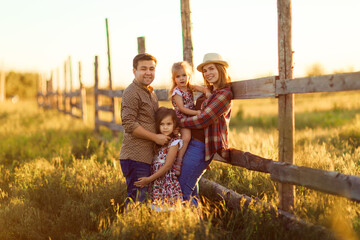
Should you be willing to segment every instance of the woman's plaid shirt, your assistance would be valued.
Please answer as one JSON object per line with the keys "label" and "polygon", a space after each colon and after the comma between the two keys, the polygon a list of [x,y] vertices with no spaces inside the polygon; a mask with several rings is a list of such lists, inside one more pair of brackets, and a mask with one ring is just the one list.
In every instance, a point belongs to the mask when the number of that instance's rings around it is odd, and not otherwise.
{"label": "woman's plaid shirt", "polygon": [[228,125],[230,120],[231,106],[231,102],[233,95],[231,91],[230,87],[226,87],[226,88],[215,90],[211,96],[203,102],[201,109],[201,114],[194,116],[181,119],[180,124],[181,127],[190,128],[204,128],[205,138],[205,161],[212,159],[213,155],[218,152],[218,153],[225,158],[228,158],[228,151],[226,151],[228,148]]}

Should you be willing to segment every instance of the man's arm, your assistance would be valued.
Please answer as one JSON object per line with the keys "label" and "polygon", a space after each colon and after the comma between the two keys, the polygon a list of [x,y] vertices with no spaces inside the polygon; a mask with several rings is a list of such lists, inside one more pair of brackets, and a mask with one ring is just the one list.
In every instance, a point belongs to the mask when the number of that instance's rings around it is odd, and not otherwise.
{"label": "man's arm", "polygon": [[122,124],[124,128],[125,132],[129,133],[136,137],[152,141],[160,145],[164,145],[168,140],[170,138],[162,134],[156,134],[147,130],[139,124],[137,120],[139,108],[139,103],[140,99],[138,98],[136,94],[124,94],[123,96],[121,108],[121,112]]}
{"label": "man's arm", "polygon": [[159,145],[164,145],[170,138],[170,137],[163,134],[156,134],[149,131],[139,125],[139,126],[134,129],[131,134],[136,137],[152,141]]}

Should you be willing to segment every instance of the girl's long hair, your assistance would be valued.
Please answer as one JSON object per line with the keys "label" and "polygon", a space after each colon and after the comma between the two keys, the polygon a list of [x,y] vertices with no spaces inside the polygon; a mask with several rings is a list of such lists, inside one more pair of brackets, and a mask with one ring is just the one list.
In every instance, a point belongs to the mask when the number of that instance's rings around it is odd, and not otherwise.
{"label": "girl's long hair", "polygon": [[[156,112],[155,115],[156,133],[159,134],[160,134],[160,124],[163,119],[168,116],[172,116],[171,117],[174,123],[174,130],[179,126],[178,121],[175,110],[173,109],[164,107],[160,107]],[[154,150],[156,154],[162,146],[156,145]],[[169,136],[172,138],[176,137],[177,136],[173,133]]]}
{"label": "girl's long hair", "polygon": [[177,86],[175,81],[176,75],[179,70],[183,69],[189,77],[188,86],[187,84],[188,89],[192,90],[191,86],[192,74],[192,68],[190,64],[186,61],[180,61],[182,62],[177,62],[173,64],[171,69],[172,75],[172,85],[169,92],[169,97],[171,100],[171,96],[176,86]]}

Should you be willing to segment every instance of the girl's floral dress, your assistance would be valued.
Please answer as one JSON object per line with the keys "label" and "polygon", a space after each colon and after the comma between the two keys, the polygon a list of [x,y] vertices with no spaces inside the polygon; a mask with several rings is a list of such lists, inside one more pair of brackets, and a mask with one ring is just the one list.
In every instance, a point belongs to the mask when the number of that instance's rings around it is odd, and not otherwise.
{"label": "girl's floral dress", "polygon": [[[183,199],[181,190],[180,185],[178,179],[175,175],[175,170],[172,168],[161,177],[154,180],[150,186],[149,192],[152,203],[157,204],[155,205],[166,203],[173,204],[178,200],[182,201]],[[182,146],[182,139],[176,138],[172,138],[167,146],[162,146],[158,153],[154,158],[151,168],[151,174],[156,172],[165,164],[167,153],[169,148],[178,144],[179,144],[179,150]]]}
{"label": "girl's floral dress", "polygon": [[[177,87],[175,87],[172,93],[172,97],[176,95],[177,94],[181,96],[183,100],[184,107],[194,110],[195,109],[193,93],[190,90],[186,91],[186,92]],[[177,118],[180,119],[186,117],[187,117],[187,115],[181,112],[175,102],[173,98],[172,99],[172,104],[176,112]]]}

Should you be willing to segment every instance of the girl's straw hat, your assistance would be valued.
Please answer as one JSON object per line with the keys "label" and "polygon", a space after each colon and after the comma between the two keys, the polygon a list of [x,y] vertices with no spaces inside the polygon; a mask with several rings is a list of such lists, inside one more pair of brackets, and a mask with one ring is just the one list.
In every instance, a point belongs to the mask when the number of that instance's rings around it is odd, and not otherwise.
{"label": "girl's straw hat", "polygon": [[204,65],[212,63],[216,63],[221,64],[227,68],[229,67],[228,63],[225,61],[223,59],[221,55],[217,53],[209,53],[205,54],[203,59],[203,63],[197,66],[197,70],[201,72]]}

